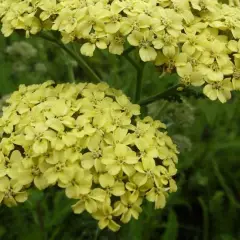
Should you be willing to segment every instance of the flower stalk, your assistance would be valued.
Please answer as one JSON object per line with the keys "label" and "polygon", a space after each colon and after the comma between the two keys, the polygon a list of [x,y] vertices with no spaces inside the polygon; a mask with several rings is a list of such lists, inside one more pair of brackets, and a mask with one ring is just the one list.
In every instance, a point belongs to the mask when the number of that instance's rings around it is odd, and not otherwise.
{"label": "flower stalk", "polygon": [[45,33],[43,33],[39,34],[40,37],[49,41],[53,43],[58,45],[59,46],[75,60],[76,60],[79,65],[90,79],[91,79],[92,82],[96,83],[101,82],[101,80],[100,78],[86,62],[80,55],[77,55],[65,45],[58,40],[49,35]]}
{"label": "flower stalk", "polygon": [[143,78],[144,68],[145,64],[143,64],[142,68],[138,68],[137,75],[136,89],[135,94],[135,102],[138,102],[141,98],[142,86],[143,82]]}
{"label": "flower stalk", "polygon": [[138,102],[139,105],[144,106],[154,102],[160,99],[166,98],[166,97],[174,95],[178,89],[182,87],[184,85],[180,84],[177,84],[172,87],[168,88],[167,90],[155,95],[148,98],[142,100]]}

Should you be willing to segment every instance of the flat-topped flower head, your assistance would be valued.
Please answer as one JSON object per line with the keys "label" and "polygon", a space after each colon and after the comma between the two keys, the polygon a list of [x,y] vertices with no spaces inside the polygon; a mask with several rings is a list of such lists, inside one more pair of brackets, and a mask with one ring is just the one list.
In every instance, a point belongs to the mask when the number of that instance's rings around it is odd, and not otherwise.
{"label": "flat-topped flower head", "polygon": [[[160,203],[161,198],[165,203],[168,193],[178,190],[173,177],[177,171],[175,165],[178,151],[165,130],[166,126],[159,121],[155,121],[150,117],[140,120],[140,106],[132,103],[122,92],[111,88],[105,83],[94,84],[88,83],[71,84],[67,83],[55,85],[53,81],[49,81],[40,85],[20,86],[19,90],[13,93],[7,101],[8,105],[3,110],[3,115],[0,119],[0,130],[2,137],[0,141],[0,202],[9,206],[15,206],[19,203],[24,202],[28,198],[27,190],[35,187],[42,190],[55,185],[64,189],[67,197],[72,199],[76,199],[76,203],[72,207],[74,213],[79,214],[86,210],[98,221],[101,229],[107,227],[116,232],[120,227],[120,222],[125,223],[129,222],[132,217],[137,219],[142,210],[141,206],[144,198],[154,202],[156,208],[161,208],[166,204]],[[167,159],[171,164],[165,168],[163,162]],[[160,181],[163,186],[159,187]],[[38,92],[42,93],[41,98]]]}

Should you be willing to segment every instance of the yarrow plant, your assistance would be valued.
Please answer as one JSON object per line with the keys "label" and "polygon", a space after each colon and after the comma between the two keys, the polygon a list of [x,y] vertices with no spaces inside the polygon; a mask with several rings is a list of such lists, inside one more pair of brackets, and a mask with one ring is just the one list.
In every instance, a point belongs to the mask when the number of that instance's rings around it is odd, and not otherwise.
{"label": "yarrow plant", "polygon": [[240,89],[239,67],[240,63],[239,58],[240,20],[239,0],[229,0],[229,5],[221,3],[216,0],[116,0],[55,0],[51,1],[45,0],[0,0],[0,13],[3,34],[7,37],[15,30],[24,30],[27,37],[38,32],[51,30],[60,32],[64,43],[75,42],[81,42],[80,52],[84,55],[92,57],[96,48],[103,49],[108,49],[110,53],[121,55],[128,44],[138,49],[141,60],[145,62],[152,61],[158,66],[162,66],[165,71],[170,72],[176,71],[180,78],[180,82],[185,86],[202,86],[204,94],[212,100],[219,100],[224,103],[231,98],[231,91]]}
{"label": "yarrow plant", "polygon": [[66,197],[78,200],[72,207],[74,213],[79,214],[85,210],[98,220],[100,229],[107,227],[116,232],[120,227],[119,222],[128,223],[132,217],[137,219],[142,210],[141,206],[144,198],[155,203],[155,209],[164,207],[169,192],[174,192],[178,189],[173,178],[177,171],[175,165],[177,161],[177,149],[165,130],[165,125],[159,121],[153,121],[150,117],[146,117],[142,120],[137,116],[141,113],[139,105],[132,104],[122,92],[110,88],[107,84],[101,83],[97,85],[84,83],[74,84],[62,84],[56,85],[51,80],[41,85],[20,86],[18,91],[14,92],[7,101],[8,106],[3,108],[3,115],[0,119],[0,131],[2,137],[0,143],[0,201],[10,207],[27,200],[28,196],[27,189],[35,187],[41,190],[55,185],[65,189]]}
{"label": "yarrow plant", "polygon": [[[55,43],[69,54],[89,77],[88,83],[75,83],[73,70],[70,74],[72,83],[56,84],[52,81],[28,86],[22,85],[7,100],[7,106],[3,107],[3,113],[0,119],[0,203],[11,207],[28,200],[28,190],[34,188],[41,190],[55,186],[64,189],[67,197],[76,201],[72,208],[74,213],[79,214],[86,210],[98,223],[100,229],[108,228],[118,232],[121,223],[127,223],[133,218],[138,219],[144,199],[154,203],[156,209],[163,208],[169,193],[177,191],[177,186],[173,177],[177,174],[178,149],[167,133],[165,124],[148,116],[140,119],[140,105],[144,106],[166,97],[176,90],[184,90],[188,87],[199,87],[210,100],[218,100],[223,103],[230,99],[232,90],[240,90],[240,15],[239,0],[229,0],[229,5],[215,0],[41,0],[0,0],[0,18],[2,34],[7,38],[14,32],[23,32],[27,38],[36,35]],[[133,102],[121,91],[109,87],[91,68],[82,56],[92,57],[96,49],[105,50],[112,54],[122,55],[137,69],[136,93]],[[131,58],[130,53],[135,50],[138,52],[140,62],[150,62],[164,74],[176,73],[178,77],[178,84],[162,93],[146,99],[141,99],[143,68]],[[15,44],[7,50],[8,54],[19,53],[25,54],[21,46],[29,48],[29,44]],[[184,136],[176,135],[176,141],[184,141],[191,149],[191,142]],[[39,65],[35,68],[46,73],[45,65]],[[186,118],[186,112],[178,111],[177,115],[181,114]],[[38,52],[34,49],[33,56]]]}

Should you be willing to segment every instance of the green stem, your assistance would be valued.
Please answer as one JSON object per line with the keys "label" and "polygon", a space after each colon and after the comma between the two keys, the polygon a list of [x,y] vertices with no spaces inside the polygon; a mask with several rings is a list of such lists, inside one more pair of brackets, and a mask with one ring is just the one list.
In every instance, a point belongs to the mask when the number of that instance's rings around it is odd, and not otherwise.
{"label": "green stem", "polygon": [[100,231],[99,227],[97,225],[96,231],[94,235],[94,240],[98,240],[99,235]]}
{"label": "green stem", "polygon": [[142,85],[143,78],[141,77],[143,76],[144,64],[143,67],[140,67],[128,54],[135,48],[133,47],[129,47],[128,49],[124,51],[123,55],[132,65],[136,70],[137,72],[137,77],[135,93],[134,99],[136,103],[140,100],[141,97]]}
{"label": "green stem", "polygon": [[36,212],[37,216],[40,229],[42,235],[42,239],[45,240],[46,238],[46,234],[45,230],[44,221],[43,210],[41,206],[41,202],[40,200],[37,204],[36,208]]}
{"label": "green stem", "polygon": [[140,69],[140,68],[133,60],[129,55],[123,55],[133,66],[138,72]]}
{"label": "green stem", "polygon": [[68,74],[68,78],[71,83],[75,83],[75,79],[73,67],[71,63],[68,63],[67,66]]}
{"label": "green stem", "polygon": [[56,39],[51,36],[48,35],[44,33],[41,33],[39,36],[53,43],[58,45],[59,46],[74,59],[76,60],[79,65],[86,73],[91,80],[96,83],[101,82],[101,80],[88,64],[85,61],[80,55],[77,55],[65,45],[63,43]]}
{"label": "green stem", "polygon": [[226,183],[224,178],[221,173],[217,164],[215,160],[212,160],[212,161],[214,172],[220,184],[224,190],[229,200],[235,207],[240,208],[240,205],[235,198],[231,190]]}
{"label": "green stem", "polygon": [[144,64],[143,67],[138,69],[137,74],[137,79],[135,93],[135,101],[136,103],[140,101],[141,97],[142,88],[143,76],[144,68]]}
{"label": "green stem", "polygon": [[58,226],[53,232],[53,233],[50,238],[50,240],[55,240],[56,238],[56,237],[60,231],[60,226]]}
{"label": "green stem", "polygon": [[123,53],[123,55],[127,55],[136,48],[133,46],[131,46],[127,48]]}
{"label": "green stem", "polygon": [[153,102],[166,97],[169,96],[174,95],[172,94],[176,92],[178,88],[182,86],[181,84],[177,84],[170,88],[165,91],[158,94],[142,100],[137,103],[142,106],[147,105]]}
{"label": "green stem", "polygon": [[208,240],[209,238],[209,222],[208,209],[205,203],[201,197],[199,197],[198,200],[201,206],[203,213],[203,240]]}

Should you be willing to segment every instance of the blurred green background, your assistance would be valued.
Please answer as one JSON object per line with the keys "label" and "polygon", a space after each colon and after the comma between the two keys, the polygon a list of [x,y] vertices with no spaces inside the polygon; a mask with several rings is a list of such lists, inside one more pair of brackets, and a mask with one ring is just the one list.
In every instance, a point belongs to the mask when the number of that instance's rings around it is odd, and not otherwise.
{"label": "blurred green background", "polygon": [[[181,152],[179,159],[177,180],[178,191],[170,195],[167,205],[163,210],[154,210],[154,206],[148,202],[144,202],[144,210],[139,220],[133,220],[128,224],[123,226],[119,232],[113,233],[107,230],[99,231],[96,222],[88,214],[74,215],[70,207],[71,203],[60,189],[53,189],[42,192],[32,190],[31,196],[27,202],[15,208],[8,209],[4,206],[0,206],[0,239],[13,240],[39,240],[43,239],[74,240],[88,239],[99,240],[115,239],[128,240],[152,240],[156,239],[167,240],[240,240],[240,183],[240,95],[236,92],[226,105],[200,97],[192,96],[191,92],[182,92],[176,97],[160,100],[143,108],[142,112],[160,120],[167,124],[169,134],[174,140]],[[29,84],[40,83],[50,79],[59,83],[71,81],[88,81],[84,72],[71,57],[66,54],[59,46],[37,37],[26,39],[22,36],[15,34],[8,38],[0,37],[0,95],[2,99],[1,105],[6,96],[18,88],[19,84]],[[112,55],[105,51],[95,53],[94,58],[84,58],[101,78],[115,88],[122,89],[130,98],[134,99],[136,80],[136,70],[126,57]],[[166,75],[160,78],[161,69],[157,69],[150,63],[144,65],[143,84],[141,99],[151,96],[162,91],[176,82],[178,77],[171,75]],[[128,55],[138,66],[143,67],[135,50]],[[69,47],[77,54],[80,47],[76,44]]]}

